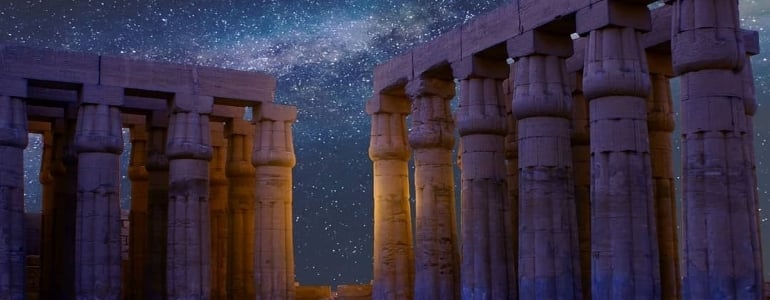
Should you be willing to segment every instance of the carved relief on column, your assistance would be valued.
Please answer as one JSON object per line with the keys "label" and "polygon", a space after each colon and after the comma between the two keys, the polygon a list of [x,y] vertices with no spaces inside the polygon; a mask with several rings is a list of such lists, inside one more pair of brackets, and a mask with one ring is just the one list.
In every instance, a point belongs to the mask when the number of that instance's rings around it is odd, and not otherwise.
{"label": "carved relief on column", "polygon": [[119,161],[123,148],[121,113],[118,107],[106,100],[116,96],[122,101],[123,89],[109,89],[100,86],[94,87],[85,86],[83,92],[83,98],[79,108],[74,143],[78,156],[78,174],[76,216],[75,261],[75,294],[77,298],[97,299],[119,299],[121,290],[120,206],[119,197],[119,184],[120,180]]}
{"label": "carved relief on column", "polygon": [[406,98],[381,94],[367,102],[366,109],[372,120],[369,151],[369,156],[373,163],[374,227],[374,262],[373,299],[412,299],[414,286],[414,248],[412,238],[411,211],[409,200],[408,162],[410,155],[407,138],[406,125],[406,116],[411,110],[409,102]]}
{"label": "carved relief on column", "polygon": [[228,189],[228,213],[229,240],[227,260],[228,260],[227,272],[228,296],[234,299],[254,299],[256,295],[254,276],[255,243],[254,243],[256,219],[255,188],[255,177],[256,171],[251,161],[255,127],[247,121],[239,119],[232,119],[227,122],[225,132],[228,142],[227,151],[226,174],[229,182]]}
{"label": "carved relief on column", "polygon": [[220,122],[210,122],[212,157],[209,168],[211,235],[211,299],[227,299],[227,280],[228,242],[229,244],[227,209],[228,205],[228,181],[225,171],[227,159],[227,155],[226,142],[224,134],[224,123]]}
{"label": "carved relief on column", "polygon": [[256,168],[256,202],[257,220],[255,240],[255,258],[254,279],[257,290],[256,294],[258,299],[294,299],[294,274],[292,200],[292,169],[296,163],[292,135],[292,124],[296,119],[297,109],[293,107],[263,102],[253,118],[256,124],[252,159],[252,163]]}
{"label": "carved relief on column", "polygon": [[26,256],[24,230],[24,181],[23,152],[27,145],[28,138],[26,106],[23,100],[5,95],[0,95],[0,299],[25,299],[25,266]]}
{"label": "carved relief on column", "polygon": [[669,80],[672,75],[670,58],[661,54],[647,53],[650,70],[650,78],[652,86],[652,92],[647,99],[648,124],[653,185],[658,236],[661,285],[661,295],[663,299],[681,299],[680,286],[679,255],[677,232],[676,207],[676,197],[672,155],[673,149],[672,135],[675,128],[675,122]]}
{"label": "carved relief on column", "polygon": [[149,255],[144,270],[144,294],[146,299],[165,299],[167,294],[167,280],[166,276],[167,264],[168,209],[169,195],[169,163],[166,153],[168,118],[168,111],[154,111],[149,114],[148,122],[147,161],[145,167],[148,174],[148,218],[147,222],[148,234],[147,246]]}
{"label": "carved relief on column", "polygon": [[409,143],[414,152],[416,209],[415,270],[415,289],[414,298],[419,299],[459,299],[459,258],[456,228],[455,200],[452,150],[454,146],[454,123],[450,110],[449,101],[456,95],[453,81],[428,78],[411,80],[406,87],[406,92],[412,100],[412,127],[408,137]]}
{"label": "carved relief on column", "polygon": [[739,26],[738,1],[674,0],[673,13],[672,57],[674,70],[681,78],[681,90],[683,169],[683,228],[682,295],[687,299],[729,298],[742,299],[761,299],[762,295],[762,262],[760,258],[759,229],[753,188],[748,183],[752,181],[748,155],[737,155],[746,152],[747,118],[744,76],[741,71],[745,64],[744,42]]}
{"label": "carved relief on column", "polygon": [[149,238],[148,233],[148,181],[149,177],[147,169],[145,167],[147,163],[147,144],[148,136],[146,127],[143,125],[136,125],[130,130],[131,138],[131,150],[130,163],[128,169],[128,176],[131,181],[131,200],[129,242],[129,253],[128,287],[124,287],[124,293],[127,293],[128,299],[144,299],[145,281],[145,267],[149,258],[148,245]]}
{"label": "carved relief on column", "polygon": [[570,75],[570,81],[575,86],[572,90],[573,108],[571,127],[571,138],[572,156],[576,209],[580,255],[581,286],[584,299],[590,299],[591,291],[591,218],[590,205],[591,161],[589,114],[588,104],[582,89],[582,70]]}
{"label": "carved relief on column", "polygon": [[505,110],[502,81],[509,73],[508,66],[504,60],[494,61],[474,57],[470,57],[452,65],[455,77],[461,80],[461,91],[460,102],[456,118],[459,133],[463,166],[461,174],[462,222],[461,232],[462,258],[461,277],[462,285],[461,294],[463,299],[511,299],[517,296],[514,249],[510,241],[515,234],[511,217],[512,210],[508,194],[505,161],[505,141],[506,129]]}
{"label": "carved relief on column", "polygon": [[166,152],[169,162],[168,226],[167,245],[167,267],[166,272],[168,297],[175,299],[205,298],[210,296],[211,288],[210,249],[211,245],[209,195],[209,161],[213,158],[210,138],[209,117],[213,104],[213,98],[204,96],[177,94],[172,101]]}
{"label": "carved relief on column", "polygon": [[[548,298],[581,299],[581,288],[579,264],[578,231],[575,208],[571,147],[570,142],[570,119],[572,115],[573,102],[564,59],[572,54],[572,45],[568,35],[559,36],[533,31],[508,42],[509,54],[516,59],[515,66],[514,95],[512,105],[513,114],[518,119],[519,169],[519,259],[518,270],[520,299]],[[548,48],[539,48],[540,43],[534,41],[547,41]]]}
{"label": "carved relief on column", "polygon": [[[583,91],[589,103],[591,147],[591,183],[592,295],[593,299],[658,299],[661,292],[655,210],[655,204],[653,196],[646,100],[650,89],[650,81],[644,47],[640,41],[641,31],[649,27],[649,12],[646,6],[607,1],[604,8],[588,8],[578,13],[578,33],[590,33],[586,50],[583,80]],[[596,11],[600,16],[611,15],[601,21],[596,23]]]}

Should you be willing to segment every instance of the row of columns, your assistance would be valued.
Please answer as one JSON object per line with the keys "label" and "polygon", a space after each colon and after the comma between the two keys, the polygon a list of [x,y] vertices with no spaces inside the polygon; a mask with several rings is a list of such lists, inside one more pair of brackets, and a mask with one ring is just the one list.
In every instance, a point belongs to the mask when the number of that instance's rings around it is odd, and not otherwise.
{"label": "row of columns", "polygon": [[[263,102],[253,123],[233,118],[224,123],[209,121],[213,98],[193,95],[176,95],[169,114],[161,111],[150,112],[146,123],[131,127],[131,160],[128,171],[132,190],[129,268],[121,270],[119,186],[119,156],[123,150],[122,121],[119,103],[113,103],[99,90],[82,93],[94,97],[81,99],[75,120],[59,119],[53,121],[51,132],[44,132],[44,145],[40,179],[43,189],[43,220],[41,298],[62,299],[120,299],[122,291],[128,299],[190,299],[291,298],[294,287],[291,223],[292,168],[295,164],[291,126],[296,117],[296,108]],[[0,205],[0,299],[24,299],[24,275],[25,258],[23,220],[24,211],[22,154],[27,142],[27,114],[23,97],[2,96],[0,103]]]}
{"label": "row of columns", "polygon": [[[366,104],[372,119],[370,157],[374,163],[375,236],[373,298],[457,299],[540,298],[649,299],[762,298],[762,279],[751,117],[756,109],[751,71],[742,41],[735,1],[675,0],[672,60],[660,54],[646,52],[641,42],[642,32],[650,29],[647,6],[608,2],[607,12],[624,10],[623,18],[601,22],[580,21],[597,13],[578,14],[578,33],[588,35],[582,73],[568,74],[565,61],[573,54],[570,36],[535,30],[508,41],[508,55],[515,60],[509,75],[505,63],[472,56],[452,65],[452,77],[417,77],[406,84],[403,93],[380,94]],[[672,135],[675,125],[668,79],[678,73],[682,79],[683,183],[683,256],[679,256],[672,158]],[[455,124],[460,137],[458,162],[461,170],[461,225],[459,246],[455,234],[454,189],[451,152],[453,148]],[[414,155],[416,222],[414,245],[411,238],[407,162]],[[455,118],[448,105],[456,90],[451,78],[460,83],[460,102]],[[411,107],[411,127],[406,135],[405,119]]]}

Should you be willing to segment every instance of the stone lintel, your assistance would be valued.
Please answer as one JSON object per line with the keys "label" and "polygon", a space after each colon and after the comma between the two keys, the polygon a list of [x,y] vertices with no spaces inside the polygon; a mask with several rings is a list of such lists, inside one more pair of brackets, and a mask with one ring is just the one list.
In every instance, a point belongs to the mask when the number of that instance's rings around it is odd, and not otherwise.
{"label": "stone lintel", "polygon": [[666,5],[651,11],[651,30],[643,34],[641,38],[642,43],[648,47],[652,47],[662,45],[661,49],[664,52],[669,53],[671,49],[670,42],[671,39],[672,9],[671,5]]}
{"label": "stone lintel", "polygon": [[81,91],[80,98],[80,102],[86,104],[101,104],[113,106],[122,106],[124,103],[124,89],[120,87],[101,85],[84,84]]}
{"label": "stone lintel", "polygon": [[48,49],[33,48],[24,46],[0,45],[0,74],[8,76],[40,80],[75,83],[96,84],[99,82],[99,55],[62,51],[56,51]]}
{"label": "stone lintel", "polygon": [[519,17],[517,10],[517,3],[510,3],[492,11],[489,13],[475,18],[462,26],[462,56],[466,57],[474,55],[485,50],[493,47],[521,33],[521,29]]}
{"label": "stone lintel", "polygon": [[41,134],[45,132],[51,131],[51,123],[46,121],[37,121],[31,120],[33,121],[28,121],[27,128],[28,126],[28,132],[33,133],[37,133]]}
{"label": "stone lintel", "polygon": [[146,124],[146,116],[144,115],[128,113],[123,112],[122,114],[121,112],[121,117],[123,126],[128,126],[126,127],[132,128],[138,126],[142,126]]}
{"label": "stone lintel", "polygon": [[252,120],[256,122],[265,120],[278,121],[295,121],[297,117],[297,109],[295,106],[285,105],[273,103],[262,103],[259,108],[255,108],[253,112],[253,116]]}
{"label": "stone lintel", "polygon": [[213,97],[209,96],[205,96],[193,94],[176,93],[171,103],[170,107],[172,112],[189,112],[203,114],[208,114],[212,113],[213,107]]}
{"label": "stone lintel", "polygon": [[147,97],[139,96],[134,96],[126,95],[124,98],[123,108],[145,110],[149,111],[158,110],[166,110],[168,107],[168,101],[165,99]]}
{"label": "stone lintel", "polygon": [[647,60],[649,73],[654,74],[660,74],[670,78],[675,75],[673,69],[672,60],[671,55],[667,54],[663,54],[656,52],[649,52],[649,50],[646,54],[647,56]]}
{"label": "stone lintel", "polygon": [[225,139],[225,127],[223,122],[209,122],[211,147],[222,147],[226,146]]}
{"label": "stone lintel", "polygon": [[509,66],[504,59],[499,61],[473,56],[463,58],[459,61],[453,63],[452,68],[454,77],[459,79],[474,78],[484,78],[503,79],[508,78],[509,72]]}
{"label": "stone lintel", "polygon": [[562,57],[569,57],[573,55],[573,48],[572,41],[569,35],[556,35],[535,30],[531,30],[523,33],[507,41],[507,48],[510,57],[517,58],[532,55],[550,55]]}
{"label": "stone lintel", "polygon": [[535,0],[519,0],[513,2],[518,2],[518,11],[521,27],[524,32],[536,29],[549,23],[556,21],[572,14],[576,11],[590,5],[590,0],[579,0],[559,1],[558,5],[551,1]]}
{"label": "stone lintel", "polygon": [[45,106],[27,105],[27,112],[28,118],[35,119],[54,119],[65,118],[66,116],[64,108],[60,107]]}
{"label": "stone lintel", "polygon": [[[427,73],[443,67],[453,62],[461,60],[462,54],[462,39],[461,41],[462,33],[459,27],[446,33],[427,43],[417,47],[413,51],[413,74],[420,74]],[[451,76],[450,73],[445,75]]]}
{"label": "stone lintel", "polygon": [[374,96],[366,102],[366,113],[370,115],[380,113],[403,114],[409,114],[411,111],[411,103],[406,97],[402,97],[383,94],[379,94]]}
{"label": "stone lintel", "polygon": [[257,101],[262,102],[273,102],[276,88],[276,78],[264,73],[199,66],[195,66],[193,75],[198,86],[198,94],[233,99],[243,100],[247,102]]}
{"label": "stone lintel", "polygon": [[640,1],[631,1],[604,0],[593,3],[589,6],[579,10],[576,15],[577,33],[581,34],[585,34],[591,31],[610,26],[625,27],[630,27],[645,32],[651,30],[651,20],[649,10],[644,2]]}
{"label": "stone lintel", "polygon": [[585,55],[588,39],[587,37],[580,37],[580,38],[573,40],[573,55],[566,59],[566,67],[568,72],[577,72],[583,70],[585,61]]}
{"label": "stone lintel", "polygon": [[757,31],[747,30],[742,30],[743,36],[744,47],[747,54],[752,56],[761,53],[759,38],[759,34]]}
{"label": "stone lintel", "polygon": [[147,122],[147,126],[151,128],[167,128],[169,125],[169,114],[167,110],[153,110],[148,115]]}
{"label": "stone lintel", "polygon": [[0,95],[13,97],[24,98],[28,97],[28,92],[27,88],[28,84],[26,79],[19,77],[13,77],[0,75]]}
{"label": "stone lintel", "polygon": [[250,135],[254,134],[254,128],[252,123],[241,118],[234,118],[229,120],[228,120],[225,126],[225,133],[227,136],[234,135]]}
{"label": "stone lintel", "polygon": [[244,107],[215,104],[214,103],[211,114],[211,118],[216,119],[220,119],[224,121],[228,119],[232,119],[243,118],[245,114],[245,109]]}
{"label": "stone lintel", "polygon": [[27,98],[37,99],[48,100],[46,101],[62,102],[77,103],[79,96],[79,90],[57,89],[44,87],[32,86],[31,85],[27,87],[28,96],[27,94]]}
{"label": "stone lintel", "polygon": [[392,90],[402,88],[406,83],[414,78],[413,67],[413,53],[411,50],[407,52],[375,67],[374,72],[374,78],[373,82],[375,94],[392,92]]}
{"label": "stone lintel", "polygon": [[118,86],[135,89],[176,93],[193,93],[194,87],[192,66],[159,62],[134,60],[121,57],[101,56],[101,70],[100,74],[101,84],[106,85]]}

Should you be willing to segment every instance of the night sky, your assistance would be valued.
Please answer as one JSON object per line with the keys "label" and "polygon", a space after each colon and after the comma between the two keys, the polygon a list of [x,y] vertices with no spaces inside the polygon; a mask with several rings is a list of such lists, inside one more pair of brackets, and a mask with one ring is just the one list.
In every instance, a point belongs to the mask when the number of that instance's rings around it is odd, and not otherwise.
{"label": "night sky", "polygon": [[[428,1],[400,0],[270,1],[90,0],[38,0],[32,1],[4,0],[0,8],[0,43],[12,43],[56,49],[126,56],[139,59],[195,64],[266,72],[278,78],[276,102],[299,107],[299,117],[294,129],[297,165],[294,171],[294,235],[296,259],[296,279],[302,284],[323,284],[368,283],[372,276],[372,214],[371,164],[367,152],[370,126],[368,117],[363,110],[365,101],[372,95],[372,71],[375,66],[472,18],[510,1],[498,0],[463,1],[459,0]],[[755,119],[758,168],[764,249],[770,249],[770,213],[770,134],[770,60],[770,3],[766,0],[740,0],[743,27],[759,31],[764,53],[753,58],[760,110]],[[25,156],[27,163],[27,210],[40,211],[40,189],[37,179],[41,143],[39,137],[33,136]],[[127,178],[123,183],[124,207],[130,201]],[[770,263],[770,251],[766,251],[765,261]]]}

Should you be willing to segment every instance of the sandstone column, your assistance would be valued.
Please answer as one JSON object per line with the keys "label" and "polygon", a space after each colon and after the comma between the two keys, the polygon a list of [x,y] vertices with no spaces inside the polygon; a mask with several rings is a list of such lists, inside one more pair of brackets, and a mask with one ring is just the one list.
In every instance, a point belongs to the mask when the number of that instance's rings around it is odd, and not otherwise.
{"label": "sandstone column", "polygon": [[39,295],[47,294],[47,292],[51,286],[53,257],[56,250],[54,247],[55,243],[54,226],[54,179],[52,170],[54,163],[54,138],[53,125],[51,129],[43,133],[43,151],[41,157],[41,164],[39,176],[42,192],[41,245],[40,288]]}
{"label": "sandstone column", "polygon": [[495,61],[474,57],[469,57],[452,65],[454,76],[461,80],[461,95],[457,116],[457,126],[460,137],[462,163],[461,182],[462,207],[461,212],[461,234],[462,256],[461,277],[462,285],[461,294],[463,299],[516,299],[516,280],[513,244],[509,242],[515,234],[510,215],[512,211],[508,195],[505,159],[505,137],[507,129],[502,82],[509,74],[508,65],[503,61]]}
{"label": "sandstone column", "polygon": [[210,139],[209,118],[213,105],[213,98],[205,96],[178,94],[172,100],[166,152],[169,162],[169,174],[167,256],[166,276],[167,280],[167,296],[171,299],[209,299],[211,290],[210,249],[209,170],[209,161],[213,157]]}
{"label": "sandstone column", "polygon": [[5,95],[0,95],[0,299],[25,299],[26,281],[25,263],[26,259],[24,228],[24,181],[23,152],[27,145],[28,141],[26,106],[23,100]]}
{"label": "sandstone column", "polygon": [[[754,32],[752,34],[744,35],[744,41],[746,45],[746,61],[742,73],[744,81],[744,101],[746,113],[746,134],[744,137],[744,146],[746,158],[750,179],[747,183],[752,193],[753,198],[752,202],[755,206],[750,210],[759,212],[759,195],[755,157],[754,140],[755,139],[753,118],[758,108],[758,104],[755,93],[755,88],[751,56],[755,55],[759,53],[759,40],[758,33]],[[761,238],[759,234],[754,235],[755,243],[761,249],[755,252],[755,261],[762,261]],[[764,282],[763,272],[756,272],[757,282]],[[755,216],[755,222],[757,222],[757,229],[761,225],[758,212]],[[764,295],[764,291],[760,290],[759,295]],[[759,285],[762,290],[764,285]]]}
{"label": "sandstone column", "polygon": [[366,109],[372,120],[369,153],[370,158],[373,162],[374,230],[374,274],[372,298],[380,300],[389,299],[412,299],[414,286],[414,251],[412,238],[411,209],[409,201],[408,161],[410,156],[406,130],[406,116],[411,110],[408,100],[402,97],[379,95],[367,102]]}
{"label": "sandstone column", "polygon": [[254,276],[255,243],[254,243],[256,219],[255,188],[255,169],[251,162],[252,150],[254,143],[254,125],[243,119],[232,119],[227,122],[225,130],[228,143],[227,151],[226,174],[229,182],[228,189],[228,206],[227,215],[229,231],[227,262],[227,272],[228,296],[232,299],[254,299],[256,295]]}
{"label": "sandstone column", "polygon": [[296,118],[297,108],[269,103],[262,103],[254,118],[256,125],[252,158],[252,162],[256,169],[256,206],[257,216],[256,220],[254,281],[257,289],[256,293],[257,299],[294,299],[294,266],[292,225],[292,169],[296,162],[292,138],[292,124]]}
{"label": "sandstone column", "polygon": [[119,299],[121,290],[121,269],[119,181],[120,183],[119,158],[123,150],[121,112],[117,106],[122,104],[123,89],[100,86],[85,86],[82,92],[74,143],[78,156],[78,168],[75,247],[75,296],[80,299]]}
{"label": "sandstone column", "polygon": [[453,81],[429,78],[411,80],[406,87],[406,92],[412,100],[412,129],[408,135],[409,144],[414,150],[416,211],[415,286],[414,298],[419,299],[459,299],[459,258],[456,233],[455,200],[452,151],[454,144],[454,123],[449,104],[455,93]]}
{"label": "sandstone column", "polygon": [[167,279],[166,281],[167,259],[168,210],[169,194],[169,165],[166,150],[168,119],[168,113],[164,111],[152,111],[148,118],[148,128],[147,161],[145,167],[148,174],[148,218],[147,222],[148,234],[147,248],[148,256],[144,270],[144,289],[143,293],[147,299],[166,299]]}
{"label": "sandstone column", "polygon": [[149,236],[148,235],[148,173],[145,167],[147,163],[147,130],[145,126],[139,125],[133,127],[130,131],[132,144],[131,151],[130,164],[128,168],[128,175],[131,182],[131,208],[130,215],[129,248],[130,254],[128,276],[128,287],[124,287],[124,292],[129,299],[144,299],[145,281],[145,268],[149,256],[148,247]]}
{"label": "sandstone column", "polygon": [[583,298],[590,299],[591,291],[591,229],[590,200],[591,166],[590,161],[591,155],[589,134],[590,130],[589,123],[588,104],[582,90],[582,70],[576,73],[571,74],[570,81],[574,79],[572,93],[573,105],[571,142],[574,183],[574,189],[577,217],[578,235],[580,254],[581,285]]}
{"label": "sandstone column", "polygon": [[209,165],[210,203],[211,233],[211,254],[210,258],[211,266],[211,299],[227,299],[227,263],[228,245],[229,241],[228,232],[227,206],[228,202],[228,182],[225,171],[227,159],[226,144],[224,133],[224,124],[221,122],[210,122],[210,128],[212,152],[212,158]]}
{"label": "sandstone column", "polygon": [[640,42],[641,30],[648,30],[650,25],[649,12],[646,5],[622,3],[618,1],[604,1],[577,13],[578,33],[590,33],[585,58],[583,81],[583,91],[589,102],[591,149],[591,183],[592,299],[660,299],[660,284],[657,237],[648,136],[646,98],[651,88],[644,48]]}
{"label": "sandstone column", "polygon": [[[503,83],[504,102],[506,112],[505,116],[506,124],[505,149],[507,187],[511,213],[507,214],[510,220],[506,221],[511,227],[512,232],[508,241],[512,249],[513,257],[513,275],[518,273],[518,254],[519,240],[518,236],[519,218],[519,201],[518,146],[517,121],[512,112],[511,108],[513,96],[513,84],[515,65],[510,65],[509,77]],[[515,295],[518,296],[518,279],[516,274],[514,284],[516,285]]]}
{"label": "sandstone column", "polygon": [[741,71],[745,63],[745,52],[739,24],[738,1],[726,1],[674,0],[672,48],[674,72],[681,76],[681,89],[683,169],[683,270],[682,295],[687,299],[729,298],[740,299],[762,299],[762,262],[759,258],[757,213],[753,196],[754,192],[747,183],[752,180],[745,152],[746,118],[745,95]]}
{"label": "sandstone column", "polygon": [[658,232],[659,254],[661,285],[661,295],[663,299],[681,299],[680,287],[679,256],[677,239],[676,202],[675,186],[672,155],[672,135],[675,125],[669,79],[672,75],[671,62],[667,55],[647,53],[650,70],[650,78],[652,86],[652,92],[647,99],[647,107],[650,150],[655,206],[656,224]]}
{"label": "sandstone column", "polygon": [[513,114],[518,119],[519,169],[519,299],[580,299],[581,295],[577,225],[573,189],[572,154],[570,144],[570,119],[572,115],[572,99],[566,73],[565,57],[572,55],[571,41],[567,35],[557,36],[531,30],[508,42],[508,53],[517,60],[515,64],[514,95],[512,105]]}

